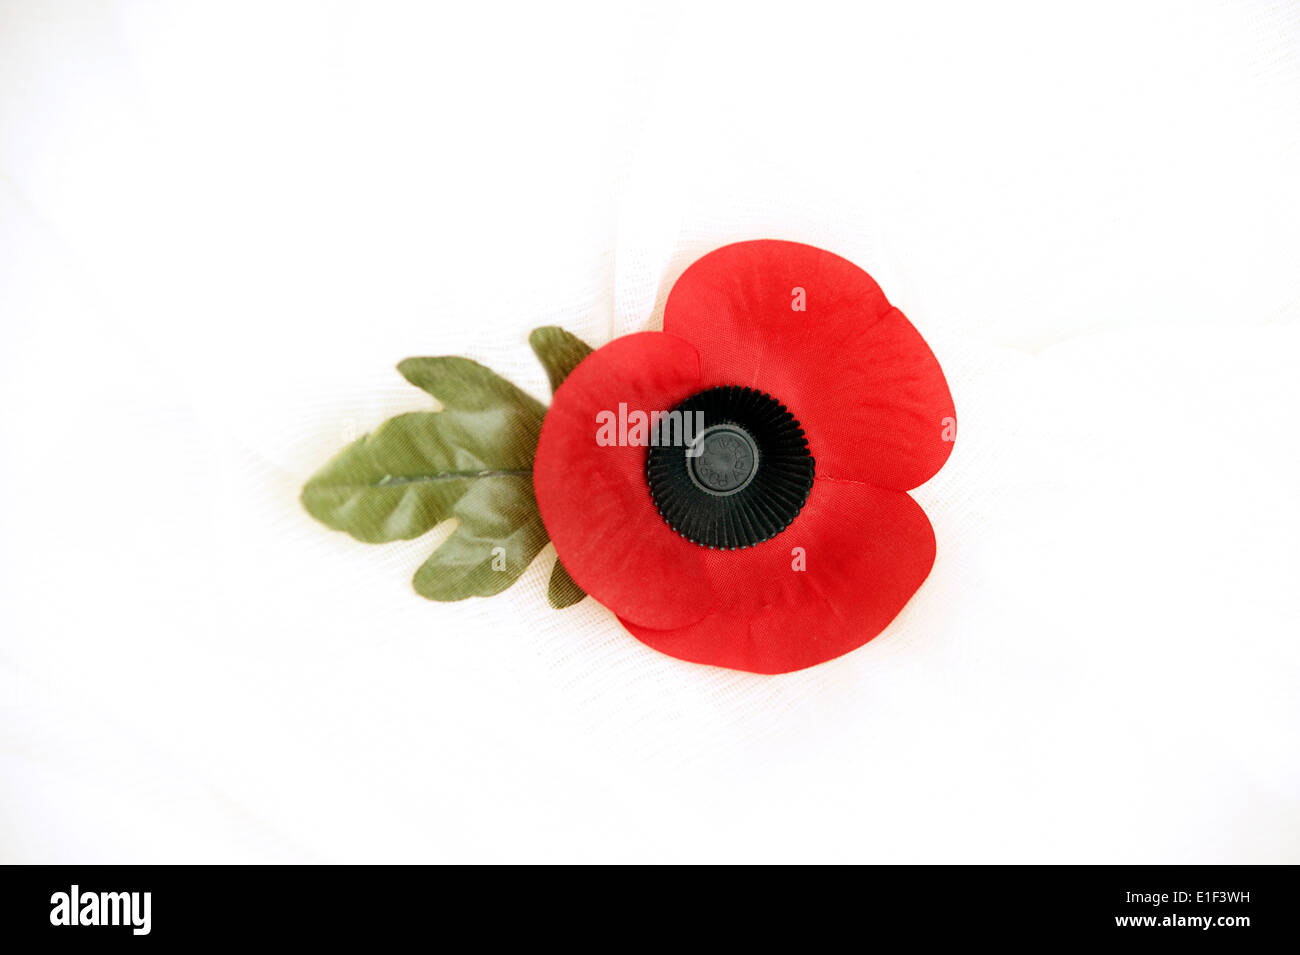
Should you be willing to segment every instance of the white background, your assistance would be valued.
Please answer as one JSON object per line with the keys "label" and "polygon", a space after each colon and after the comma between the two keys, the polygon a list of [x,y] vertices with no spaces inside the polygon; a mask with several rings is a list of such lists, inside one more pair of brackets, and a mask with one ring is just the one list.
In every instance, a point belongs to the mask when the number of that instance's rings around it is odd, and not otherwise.
{"label": "white background", "polygon": [[[1300,7],[1293,3],[616,5],[6,2],[0,9],[0,847],[6,862],[694,860],[1300,862],[1297,421],[1300,399]],[[885,634],[850,656],[792,676],[762,677],[685,664],[642,647],[593,601],[557,613],[544,600],[551,549],[502,597],[441,606],[415,596],[409,580],[445,528],[420,541],[371,548],[313,523],[296,503],[301,482],[344,443],[395,413],[430,406],[392,367],[409,354],[469,354],[545,399],[546,381],[525,343],[531,327],[558,322],[593,342],[658,325],[666,290],[693,258],[727,241],[768,236],[813,242],[868,269],[933,345],[953,388],[962,430],[948,467],[916,493],[935,526],[939,554],[930,578]]]}

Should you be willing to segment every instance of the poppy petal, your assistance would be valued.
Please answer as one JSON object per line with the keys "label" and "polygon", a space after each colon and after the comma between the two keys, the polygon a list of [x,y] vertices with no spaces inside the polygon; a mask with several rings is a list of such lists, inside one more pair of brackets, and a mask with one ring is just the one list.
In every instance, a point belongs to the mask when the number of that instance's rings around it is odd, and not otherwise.
{"label": "poppy petal", "polygon": [[670,629],[694,622],[711,610],[715,599],[701,565],[706,550],[681,538],[665,522],[654,505],[645,476],[647,447],[625,443],[603,444],[598,441],[599,415],[637,412],[668,411],[699,390],[699,357],[694,346],[674,336],[653,332],[619,337],[586,357],[560,385],[545,416],[534,463],[534,488],[542,519],[566,570],[583,590],[618,613],[642,625]]}
{"label": "poppy petal", "polygon": [[680,628],[654,629],[624,618],[621,622],[636,637],[656,650],[685,660],[759,673],[782,673],[805,668],[845,654],[872,639],[889,624],[927,577],[935,556],[935,537],[924,511],[905,493],[858,482],[819,477],[804,510],[787,531],[763,544],[740,551],[702,551],[704,568],[716,596],[713,610],[697,622]]}
{"label": "poppy petal", "polygon": [[867,481],[903,491],[917,486],[938,472],[951,452],[956,428],[953,402],[941,369],[927,343],[866,272],[842,257],[812,246],[776,240],[758,240],[728,245],[693,262],[673,286],[665,307],[664,331],[692,342],[701,354],[703,386],[741,385],[764,390],[786,405],[805,428],[820,475]]}

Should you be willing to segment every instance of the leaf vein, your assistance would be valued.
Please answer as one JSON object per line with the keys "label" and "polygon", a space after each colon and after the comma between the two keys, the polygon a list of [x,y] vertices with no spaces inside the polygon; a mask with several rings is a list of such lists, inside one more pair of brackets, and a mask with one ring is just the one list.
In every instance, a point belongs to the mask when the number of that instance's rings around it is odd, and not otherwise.
{"label": "leaf vein", "polygon": [[428,475],[402,476],[386,475],[377,482],[375,486],[384,487],[462,479],[496,477],[510,477],[532,475],[531,469],[490,469],[475,471],[451,471]]}

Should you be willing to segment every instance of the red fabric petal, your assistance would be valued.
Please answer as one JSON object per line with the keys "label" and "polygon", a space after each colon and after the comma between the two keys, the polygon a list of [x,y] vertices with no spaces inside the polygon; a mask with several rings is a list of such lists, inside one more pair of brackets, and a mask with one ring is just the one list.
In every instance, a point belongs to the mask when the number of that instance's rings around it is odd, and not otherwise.
{"label": "red fabric petal", "polygon": [[[949,390],[937,360],[921,336],[866,272],[844,258],[811,246],[776,240],[759,240],[728,245],[696,260],[676,282],[666,304],[663,330],[694,343],[702,358],[702,387],[734,383],[764,390],[785,404],[805,428],[820,476],[862,480],[903,491],[918,486],[939,470],[951,452],[956,418]],[[803,289],[803,311],[796,310],[798,289]]]}
{"label": "red fabric petal", "polygon": [[[905,493],[858,482],[819,478],[803,511],[789,529],[769,542],[735,552],[701,550],[703,569],[716,596],[713,610],[691,626],[658,630],[624,618],[622,622],[633,635],[655,649],[681,659],[759,673],[783,673],[808,667],[847,653],[873,638],[895,617],[929,574],[935,554],[935,539],[925,512]],[[806,570],[794,570],[795,548],[803,548]]]}
{"label": "red fabric petal", "polygon": [[654,506],[645,477],[646,448],[642,446],[600,446],[596,441],[598,412],[618,412],[620,401],[631,411],[667,411],[700,389],[697,349],[679,338],[656,332],[622,336],[587,356],[560,386],[545,417],[534,464],[534,486],[542,519],[566,570],[583,590],[622,616],[648,627],[671,628],[690,624],[712,610],[715,599],[701,565],[708,551],[681,538],[665,523]]}

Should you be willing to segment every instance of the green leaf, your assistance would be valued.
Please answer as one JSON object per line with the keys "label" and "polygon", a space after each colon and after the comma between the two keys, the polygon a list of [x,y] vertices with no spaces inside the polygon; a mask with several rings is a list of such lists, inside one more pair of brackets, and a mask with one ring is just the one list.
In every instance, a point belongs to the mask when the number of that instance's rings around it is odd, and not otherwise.
{"label": "green leaf", "polygon": [[517,580],[548,541],[533,494],[531,479],[530,475],[512,480],[493,479],[477,481],[454,505],[453,514],[459,522],[456,530],[416,572],[413,583],[416,591],[426,598],[442,601],[460,600],[470,596],[488,596],[501,592]]}
{"label": "green leaf", "polygon": [[562,609],[577,603],[585,597],[586,593],[574,582],[557,557],[549,583],[548,594],[548,600],[555,609]]}
{"label": "green leaf", "polygon": [[468,411],[489,411],[503,407],[527,408],[540,418],[545,412],[544,405],[489,369],[470,359],[456,356],[434,357],[414,357],[405,359],[398,364],[397,369],[410,383],[434,396],[447,408]]}
{"label": "green leaf", "polygon": [[553,393],[578,364],[592,352],[592,348],[580,339],[558,326],[545,326],[534,329],[529,338],[530,345],[547,371]]}
{"label": "green leaf", "polygon": [[531,469],[545,407],[504,379],[467,358],[407,358],[398,368],[409,381],[437,397],[445,410],[398,415],[341,451],[305,484],[301,499],[306,511],[324,524],[368,543],[416,538],[450,516],[458,519],[458,527],[415,574],[415,590],[431,599],[448,600],[498,593],[515,581],[548,540],[533,497]]}

